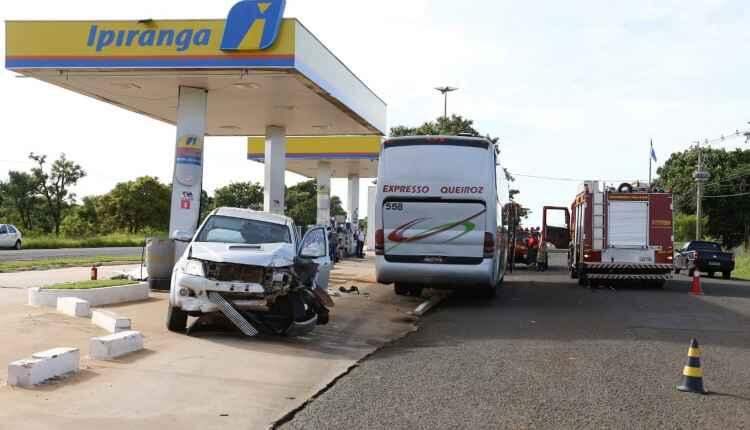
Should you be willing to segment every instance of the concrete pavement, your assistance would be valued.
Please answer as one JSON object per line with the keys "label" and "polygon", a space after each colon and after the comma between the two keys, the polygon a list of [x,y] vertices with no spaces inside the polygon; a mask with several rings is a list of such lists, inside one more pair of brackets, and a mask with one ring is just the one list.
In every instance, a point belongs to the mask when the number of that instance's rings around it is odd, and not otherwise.
{"label": "concrete pavement", "polygon": [[128,257],[141,255],[142,251],[142,247],[109,247],[105,248],[81,248],[59,249],[44,249],[22,250],[17,251],[0,249],[0,261],[24,261],[49,258],[84,257],[105,256]]}
{"label": "concrete pavement", "polygon": [[[387,343],[416,329],[405,314],[419,303],[417,299],[397,297],[388,289],[350,279],[350,275],[366,279],[372,278],[372,263],[344,262],[333,273],[339,281],[332,287],[357,285],[363,295],[343,294],[336,298],[330,325],[318,327],[310,336],[302,338],[246,338],[239,334],[225,331],[201,332],[188,336],[167,332],[164,326],[167,305],[166,294],[153,293],[149,301],[107,308],[133,319],[133,328],[145,334],[146,351],[111,362],[101,362],[83,358],[81,373],[72,378],[29,390],[0,386],[0,429],[151,429],[182,428],[186,429],[267,428],[271,423],[300,406],[361,359]],[[26,292],[21,289],[0,289],[0,365],[55,346],[79,347],[86,356],[88,339],[105,333],[85,319],[63,316],[51,310],[24,306]]]}
{"label": "concrete pavement", "polygon": [[[689,282],[682,278],[668,284],[665,290],[621,289],[590,290],[579,287],[563,273],[537,273],[520,270],[510,276],[503,292],[493,303],[456,295],[446,300],[421,323],[420,330],[377,352],[295,416],[285,429],[365,428],[371,429],[528,428],[750,428],[750,283],[704,280],[705,297],[688,295]],[[706,387],[716,394],[705,396],[677,392],[691,337],[700,339]]]}

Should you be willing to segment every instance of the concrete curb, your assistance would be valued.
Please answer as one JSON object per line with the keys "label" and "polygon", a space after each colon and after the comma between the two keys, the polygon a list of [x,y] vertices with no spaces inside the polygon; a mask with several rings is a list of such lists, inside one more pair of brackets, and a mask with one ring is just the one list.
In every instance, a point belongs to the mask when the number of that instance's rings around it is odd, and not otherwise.
{"label": "concrete curb", "polygon": [[31,387],[39,384],[50,379],[79,371],[80,359],[80,351],[76,348],[57,348],[33,354],[31,358],[16,361],[9,364],[8,369],[8,385],[12,386]]}
{"label": "concrete curb", "polygon": [[109,360],[142,350],[144,346],[144,342],[143,335],[137,331],[122,331],[114,334],[100,337],[95,337],[90,339],[89,348],[89,355],[92,359],[99,360]]}
{"label": "concrete curb", "polygon": [[106,330],[111,333],[116,333],[130,330],[131,326],[131,322],[129,318],[119,316],[112,312],[104,310],[93,310],[91,319],[92,323]]}
{"label": "concrete curb", "polygon": [[57,312],[74,317],[90,317],[91,313],[89,302],[85,300],[73,297],[60,297],[57,301]]}
{"label": "concrete curb", "polygon": [[43,288],[30,288],[28,291],[28,304],[32,306],[37,306],[56,307],[58,298],[65,297],[72,297],[88,301],[91,307],[145,300],[149,298],[149,288],[148,283],[139,283],[130,285],[83,290],[58,290]]}

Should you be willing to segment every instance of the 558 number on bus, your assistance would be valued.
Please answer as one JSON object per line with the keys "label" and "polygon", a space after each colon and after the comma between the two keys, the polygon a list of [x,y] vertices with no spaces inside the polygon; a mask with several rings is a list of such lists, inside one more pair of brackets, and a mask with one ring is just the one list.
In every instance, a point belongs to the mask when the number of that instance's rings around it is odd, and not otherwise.
{"label": "558 number on bus", "polygon": [[385,210],[394,211],[403,211],[403,203],[397,202],[388,202],[390,203],[385,203],[384,206]]}

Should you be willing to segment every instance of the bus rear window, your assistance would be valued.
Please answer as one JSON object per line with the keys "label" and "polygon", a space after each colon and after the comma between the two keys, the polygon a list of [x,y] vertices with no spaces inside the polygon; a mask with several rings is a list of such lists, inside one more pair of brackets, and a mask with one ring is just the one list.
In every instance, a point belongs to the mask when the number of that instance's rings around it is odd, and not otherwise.
{"label": "bus rear window", "polygon": [[492,153],[486,148],[437,144],[433,145],[410,145],[386,147],[383,153],[382,170],[385,180],[397,180],[401,183],[419,183],[424,182],[452,184],[480,184],[493,182],[494,173],[491,169],[491,161]]}

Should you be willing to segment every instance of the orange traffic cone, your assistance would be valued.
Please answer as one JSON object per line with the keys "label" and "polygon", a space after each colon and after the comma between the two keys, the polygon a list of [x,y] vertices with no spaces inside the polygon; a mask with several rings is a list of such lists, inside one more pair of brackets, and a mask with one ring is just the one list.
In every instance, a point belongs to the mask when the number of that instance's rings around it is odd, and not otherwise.
{"label": "orange traffic cone", "polygon": [[687,363],[683,371],[683,379],[681,384],[676,388],[680,391],[703,394],[708,394],[703,385],[703,373],[700,361],[700,349],[696,339],[692,339],[690,347],[688,351],[688,356]]}
{"label": "orange traffic cone", "polygon": [[703,291],[701,287],[701,280],[700,273],[697,269],[694,272],[690,293],[694,295],[703,295]]}

